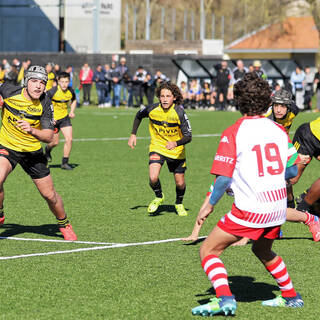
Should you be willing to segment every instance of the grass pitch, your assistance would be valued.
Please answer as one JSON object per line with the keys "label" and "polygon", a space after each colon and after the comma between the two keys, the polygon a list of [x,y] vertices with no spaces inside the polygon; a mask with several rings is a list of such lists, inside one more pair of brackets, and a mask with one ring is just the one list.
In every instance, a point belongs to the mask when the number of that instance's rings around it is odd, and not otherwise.
{"label": "grass pitch", "polygon": [[[152,319],[192,319],[191,308],[208,301],[214,292],[200,265],[198,254],[201,243],[187,244],[174,240],[186,236],[191,232],[195,218],[213,178],[209,172],[222,130],[241,116],[237,113],[187,110],[193,130],[193,140],[187,147],[186,193],[184,203],[190,214],[186,217],[178,217],[174,212],[175,188],[173,177],[164,165],[160,177],[166,199],[158,214],[150,217],[146,211],[147,206],[154,196],[148,184],[148,120],[144,119],[138,131],[139,140],[134,151],[129,148],[127,143],[136,109],[99,109],[95,107],[83,107],[76,110],[76,117],[73,121],[74,141],[70,162],[77,167],[71,172],[60,170],[63,143],[52,151],[53,160],[51,170],[56,188],[63,198],[67,213],[78,236],[79,243],[68,243],[63,241],[57,229],[55,220],[29,178],[18,166],[5,183],[5,202],[6,222],[0,230],[1,242],[0,252],[1,276],[1,306],[0,319]],[[319,277],[319,243],[314,243],[306,225],[287,223],[283,226],[284,238],[275,242],[274,250],[283,257],[295,286],[305,300],[305,307],[300,310],[262,307],[260,301],[275,297],[279,292],[275,282],[251,252],[250,246],[229,248],[221,257],[227,268],[231,288],[238,301],[236,319],[318,319]],[[220,217],[228,211],[233,200],[225,195],[201,230],[201,236],[207,235]],[[295,188],[296,196],[318,177],[319,164],[314,159]],[[300,124],[316,118],[316,113],[299,114],[295,122],[292,131]],[[174,241],[159,242],[170,239]]]}

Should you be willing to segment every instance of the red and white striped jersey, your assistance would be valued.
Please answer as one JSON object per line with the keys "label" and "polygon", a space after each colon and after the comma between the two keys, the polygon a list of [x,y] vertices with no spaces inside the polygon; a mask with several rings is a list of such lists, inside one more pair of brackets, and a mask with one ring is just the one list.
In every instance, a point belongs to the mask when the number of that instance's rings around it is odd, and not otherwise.
{"label": "red and white striped jersey", "polygon": [[235,196],[234,204],[231,211],[228,215],[231,220],[241,225],[254,228],[261,228],[275,226],[283,224],[286,219],[287,197],[286,190],[285,173],[286,167],[294,164],[297,158],[297,153],[283,127],[268,119],[262,116],[246,116],[241,118],[234,124],[228,128],[223,132],[217,152],[215,156],[211,171],[212,174],[227,176],[232,178],[231,188]]}

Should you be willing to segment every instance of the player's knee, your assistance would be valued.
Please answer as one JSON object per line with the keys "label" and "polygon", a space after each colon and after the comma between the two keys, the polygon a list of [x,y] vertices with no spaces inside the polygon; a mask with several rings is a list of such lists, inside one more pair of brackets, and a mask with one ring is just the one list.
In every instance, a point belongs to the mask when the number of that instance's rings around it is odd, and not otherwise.
{"label": "player's knee", "polygon": [[42,194],[43,198],[50,204],[52,205],[56,204],[57,200],[57,195],[55,191],[53,190],[51,191],[49,191]]}
{"label": "player's knee", "polygon": [[177,181],[176,184],[177,188],[181,189],[185,189],[186,187],[186,185],[184,181]]}

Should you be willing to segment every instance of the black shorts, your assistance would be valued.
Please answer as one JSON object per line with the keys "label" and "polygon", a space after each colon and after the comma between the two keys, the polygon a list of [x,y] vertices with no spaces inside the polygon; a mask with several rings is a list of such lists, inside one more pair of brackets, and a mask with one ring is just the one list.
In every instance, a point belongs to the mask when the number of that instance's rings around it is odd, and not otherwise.
{"label": "black shorts", "polygon": [[36,151],[30,152],[18,152],[0,145],[0,156],[4,157],[9,160],[9,161],[12,166],[12,171],[15,167],[19,163],[26,173],[33,179],[39,179],[47,176],[51,173],[47,165],[47,160],[44,154],[42,148]]}
{"label": "black shorts", "polygon": [[67,127],[68,127],[72,126],[71,121],[69,116],[67,114],[67,116],[61,119],[54,121],[56,122],[54,128],[54,133],[58,133],[60,130],[60,128]]}
{"label": "black shorts", "polygon": [[320,142],[313,134],[310,128],[310,123],[305,123],[300,126],[295,133],[293,140],[293,144],[296,149],[297,149],[298,153],[305,155],[309,155],[311,157],[318,157],[320,154]]}
{"label": "black shorts", "polygon": [[153,163],[158,163],[162,166],[166,160],[167,164],[167,165],[170,172],[177,173],[184,173],[186,170],[187,169],[186,164],[186,159],[175,159],[167,157],[155,152],[150,152],[149,155],[149,165]]}

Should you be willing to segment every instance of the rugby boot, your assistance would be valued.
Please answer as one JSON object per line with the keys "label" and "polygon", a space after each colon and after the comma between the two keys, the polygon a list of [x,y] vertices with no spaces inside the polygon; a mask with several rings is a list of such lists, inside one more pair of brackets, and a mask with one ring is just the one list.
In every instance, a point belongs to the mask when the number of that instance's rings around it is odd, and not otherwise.
{"label": "rugby boot", "polygon": [[216,298],[210,299],[209,303],[202,305],[199,306],[192,309],[192,314],[194,315],[207,316],[212,316],[217,314],[221,314],[226,316],[229,315],[235,315],[236,307],[237,309],[237,304],[234,296],[233,295],[231,296],[222,296],[218,298],[214,297]]}
{"label": "rugby boot", "polygon": [[317,242],[320,241],[320,223],[319,219],[317,220],[315,220],[309,224],[309,230],[312,234],[313,238],[313,240]]}
{"label": "rugby boot", "polygon": [[77,237],[71,225],[72,224],[68,224],[64,227],[60,227],[59,229],[62,234],[64,238],[64,240],[71,241],[76,241],[77,239]]}
{"label": "rugby boot", "polygon": [[186,210],[185,209],[183,204],[176,204],[175,207],[176,211],[179,216],[187,216],[188,214]]}
{"label": "rugby boot", "polygon": [[1,217],[0,218],[0,226],[2,226],[3,225],[5,220],[5,216]]}
{"label": "rugby boot", "polygon": [[73,170],[73,167],[68,164],[69,163],[65,163],[61,165],[61,169],[68,170]]}
{"label": "rugby boot", "polygon": [[153,200],[150,203],[147,210],[149,213],[153,213],[157,211],[158,207],[164,202],[164,194],[162,194],[162,198],[157,197]]}
{"label": "rugby boot", "polygon": [[296,293],[298,294],[294,297],[283,297],[280,295],[273,299],[264,301],[262,303],[263,306],[278,307],[284,307],[299,308],[304,306],[304,303],[299,293]]}

